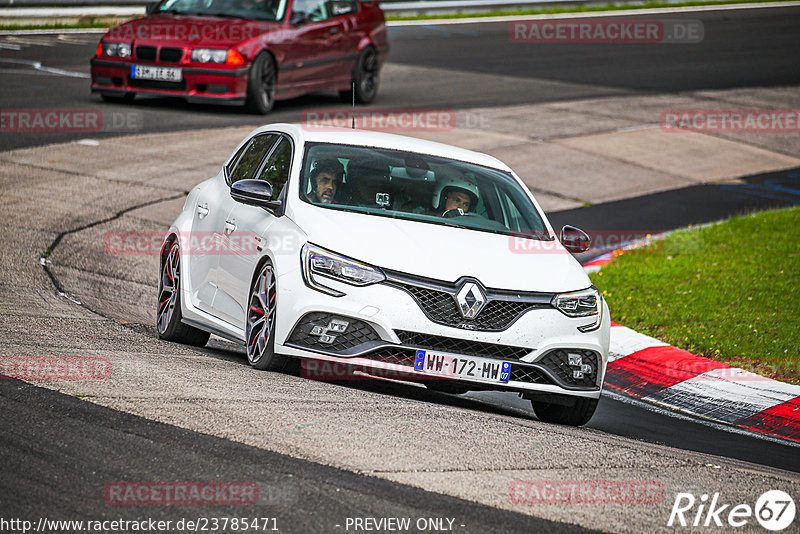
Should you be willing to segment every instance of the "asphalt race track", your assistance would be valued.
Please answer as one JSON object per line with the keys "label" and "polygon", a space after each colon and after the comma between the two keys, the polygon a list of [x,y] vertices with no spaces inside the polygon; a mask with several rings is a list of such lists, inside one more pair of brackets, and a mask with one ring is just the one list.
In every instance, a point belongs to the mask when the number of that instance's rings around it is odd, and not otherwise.
{"label": "asphalt race track", "polygon": [[[800,448],[709,425],[606,395],[586,429],[559,429],[536,421],[528,405],[510,395],[450,396],[411,385],[386,382],[325,383],[249,370],[240,348],[215,339],[203,350],[160,343],[152,326],[153,258],[116,258],[110,264],[97,247],[99,230],[161,229],[175,216],[190,183],[149,161],[132,179],[89,161],[80,171],[12,163],[0,152],[4,218],[25,223],[5,230],[0,279],[1,355],[77,355],[87,351],[109,358],[121,372],[120,381],[86,389],[56,386],[63,393],[13,380],[0,380],[0,458],[0,517],[79,519],[164,519],[236,516],[276,517],[280,531],[293,532],[343,532],[348,517],[454,518],[457,532],[578,532],[576,524],[607,531],[663,531],[675,491],[727,491],[732,499],[755,499],[763,490],[800,484]],[[684,91],[798,85],[797,44],[800,40],[800,8],[771,8],[668,15],[703,21],[705,38],[699,45],[529,45],[509,43],[506,23],[392,27],[390,65],[376,107],[443,107],[457,109]],[[262,124],[265,120],[234,108],[197,106],[166,98],[139,98],[131,106],[109,105],[90,95],[86,75],[98,34],[0,36],[0,108],[100,108],[105,113],[135,114],[126,129],[91,134],[102,140],[125,134],[186,132],[190,144],[192,130]],[[701,184],[548,214],[555,227],[567,222],[595,229],[646,228],[666,230],[749,211],[800,204],[800,173],[796,170],[752,175],[735,184]],[[643,479],[643,472],[664,474],[664,502],[650,510],[607,507],[561,510],[540,506],[515,507],[508,499],[509,479]],[[109,506],[102,494],[109,481],[256,480],[261,500],[249,506]],[[299,121],[304,110],[340,106],[333,95],[319,94],[280,103],[269,121]],[[85,133],[0,134],[0,151],[84,139]],[[123,140],[113,140],[123,169],[134,169],[136,145],[126,155]],[[46,247],[61,266],[45,272],[37,263]],[[87,296],[79,306],[56,293],[83,287]],[[52,74],[33,68],[32,61],[70,74]],[[15,210],[29,207],[30,219]],[[207,165],[191,171],[207,175]]]}

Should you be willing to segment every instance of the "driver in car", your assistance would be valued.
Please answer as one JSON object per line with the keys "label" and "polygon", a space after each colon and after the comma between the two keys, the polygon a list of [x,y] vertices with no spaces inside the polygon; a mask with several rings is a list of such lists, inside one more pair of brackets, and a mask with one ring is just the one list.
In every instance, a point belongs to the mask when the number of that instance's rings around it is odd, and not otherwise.
{"label": "driver in car", "polygon": [[476,206],[479,198],[479,191],[476,182],[470,177],[461,174],[445,178],[438,184],[434,190],[433,199],[433,209],[442,216],[449,217],[459,215],[464,215]]}
{"label": "driver in car", "polygon": [[311,184],[311,191],[307,196],[310,201],[314,203],[330,204],[333,200],[342,183],[345,172],[343,166],[339,160],[334,158],[316,160],[313,164],[309,176]]}

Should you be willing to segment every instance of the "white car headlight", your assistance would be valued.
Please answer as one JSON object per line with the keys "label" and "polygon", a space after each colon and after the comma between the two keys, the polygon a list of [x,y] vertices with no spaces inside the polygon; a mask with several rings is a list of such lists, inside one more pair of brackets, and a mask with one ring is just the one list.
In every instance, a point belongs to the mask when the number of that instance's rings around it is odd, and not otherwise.
{"label": "white car headlight", "polygon": [[131,51],[132,51],[130,43],[107,43],[103,42],[103,51],[104,55],[111,56],[117,56],[126,58],[131,56]]}
{"label": "white car headlight", "polygon": [[301,251],[301,260],[303,277],[306,284],[312,288],[336,296],[343,296],[343,293],[319,283],[317,277],[323,277],[329,278],[357,286],[363,286],[380,282],[385,280],[385,275],[377,268],[350,258],[332,252],[306,242]]}
{"label": "white car headlight", "polygon": [[602,298],[599,292],[595,287],[574,292],[559,294],[553,297],[552,302],[553,306],[566,315],[573,318],[588,317],[595,318],[592,323],[577,328],[581,331],[585,332],[596,330],[600,325],[602,318]]}
{"label": "white car headlight", "polygon": [[206,63],[226,63],[227,49],[214,49],[196,48],[192,50],[191,59],[192,61]]}

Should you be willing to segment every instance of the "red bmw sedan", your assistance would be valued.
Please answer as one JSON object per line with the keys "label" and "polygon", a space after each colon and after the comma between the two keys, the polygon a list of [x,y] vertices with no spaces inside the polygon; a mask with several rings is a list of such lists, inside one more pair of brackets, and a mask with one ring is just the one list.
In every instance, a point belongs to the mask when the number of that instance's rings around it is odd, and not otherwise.
{"label": "red bmw sedan", "polygon": [[246,105],[255,113],[266,114],[271,110],[276,99],[285,99],[316,91],[338,90],[343,99],[369,104],[377,95],[380,71],[389,49],[384,14],[375,0],[163,0],[148,4],[146,17],[128,22],[112,29],[104,35],[91,62],[92,92],[99,93],[104,100],[118,102],[131,101],[137,93],[186,97],[189,102]]}

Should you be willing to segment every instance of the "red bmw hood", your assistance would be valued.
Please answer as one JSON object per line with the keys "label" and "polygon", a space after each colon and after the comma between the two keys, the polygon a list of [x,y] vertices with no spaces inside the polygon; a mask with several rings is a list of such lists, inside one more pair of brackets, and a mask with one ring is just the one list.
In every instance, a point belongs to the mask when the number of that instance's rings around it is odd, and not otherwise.
{"label": "red bmw hood", "polygon": [[280,25],[274,22],[192,15],[159,15],[155,14],[141,19],[130,21],[112,29],[104,37],[109,40],[135,42],[159,42],[176,46],[202,46],[226,48],[278,29]]}

